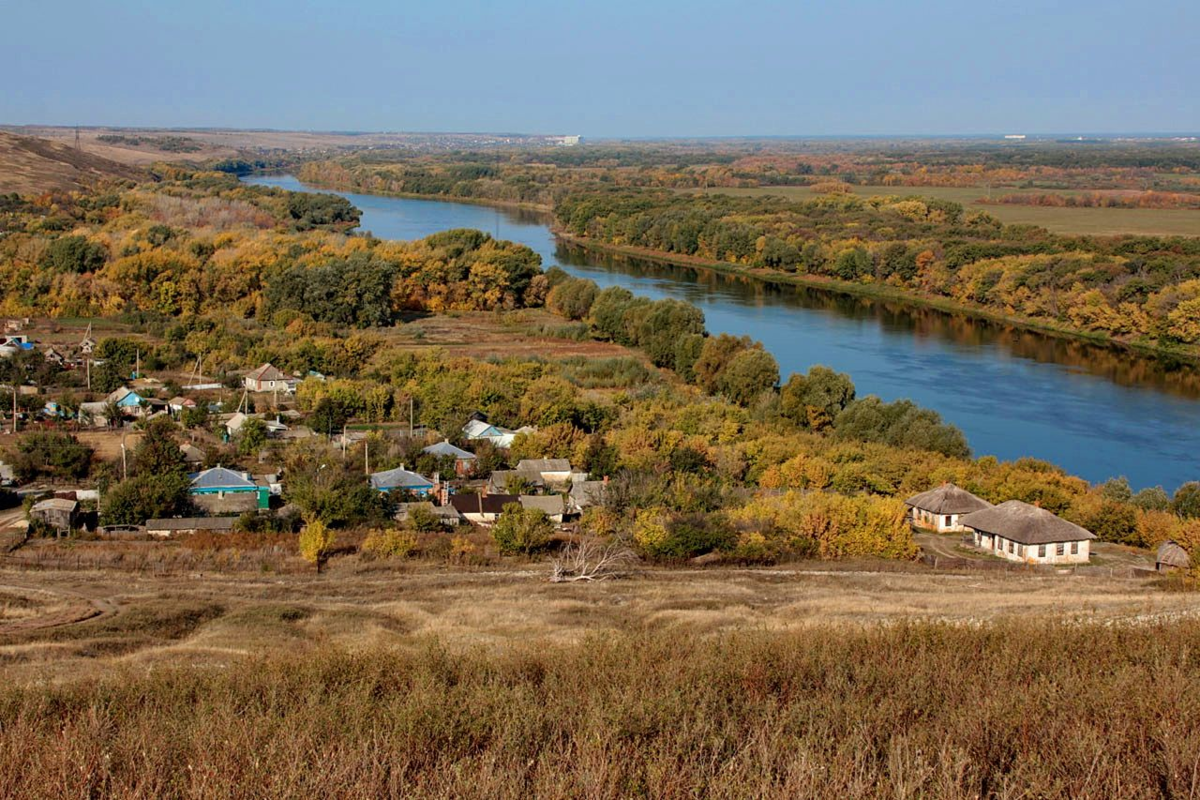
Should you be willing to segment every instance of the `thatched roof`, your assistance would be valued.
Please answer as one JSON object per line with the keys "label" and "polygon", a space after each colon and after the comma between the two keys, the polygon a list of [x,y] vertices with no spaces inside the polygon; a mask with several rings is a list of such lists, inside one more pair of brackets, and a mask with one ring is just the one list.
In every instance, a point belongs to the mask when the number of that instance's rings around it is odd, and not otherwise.
{"label": "thatched roof", "polygon": [[946,483],[936,488],[914,496],[905,501],[907,505],[936,514],[964,514],[990,508],[991,504],[973,494],[950,483]]}
{"label": "thatched roof", "polygon": [[1157,564],[1182,569],[1188,569],[1191,565],[1191,560],[1187,551],[1177,543],[1173,541],[1166,541],[1161,544],[1157,550],[1156,561]]}
{"label": "thatched roof", "polygon": [[979,532],[999,536],[1021,544],[1036,545],[1096,539],[1094,534],[1079,526],[1040,508],[1018,500],[1010,500],[998,505],[968,514],[960,519],[960,523]]}

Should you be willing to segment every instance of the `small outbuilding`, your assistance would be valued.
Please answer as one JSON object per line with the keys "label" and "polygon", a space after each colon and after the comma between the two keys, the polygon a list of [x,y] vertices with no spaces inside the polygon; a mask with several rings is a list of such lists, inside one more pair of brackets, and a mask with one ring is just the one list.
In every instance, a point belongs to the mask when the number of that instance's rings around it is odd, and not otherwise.
{"label": "small outbuilding", "polygon": [[972,532],[974,545],[1009,560],[1035,564],[1086,564],[1090,556],[1090,541],[1096,538],[1093,533],[1046,510],[1018,500],[1009,500],[1001,504],[965,515],[960,520],[961,524]]}
{"label": "small outbuilding", "polygon": [[1184,548],[1174,541],[1169,540],[1162,543],[1157,550],[1156,559],[1156,571],[1161,572],[1167,572],[1189,570],[1192,565],[1190,556]]}
{"label": "small outbuilding", "polygon": [[914,496],[905,501],[911,510],[911,519],[914,526],[935,530],[940,533],[959,532],[966,530],[960,522],[960,516],[992,507],[990,503],[951,483],[945,483],[939,487]]}
{"label": "small outbuilding", "polygon": [[74,500],[58,498],[50,498],[35,503],[30,510],[31,519],[42,523],[58,532],[68,532],[77,525],[78,517],[78,503]]}
{"label": "small outbuilding", "polygon": [[145,522],[145,530],[148,535],[160,538],[166,538],[178,535],[189,535],[204,531],[219,533],[228,533],[232,531],[239,517],[193,517],[191,518],[172,518],[150,519]]}

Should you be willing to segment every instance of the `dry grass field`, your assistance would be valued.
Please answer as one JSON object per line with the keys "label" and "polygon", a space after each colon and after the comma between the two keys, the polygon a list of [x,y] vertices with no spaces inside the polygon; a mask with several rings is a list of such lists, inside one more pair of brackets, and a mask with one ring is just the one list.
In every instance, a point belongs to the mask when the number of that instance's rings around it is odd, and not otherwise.
{"label": "dry grass field", "polygon": [[18,136],[0,130],[0,193],[35,194],[51,190],[79,190],[99,180],[112,178],[139,179],[146,177],[141,170],[127,162],[113,160],[101,153],[90,150],[78,150],[66,143],[25,136]]}
{"label": "dry grass field", "polygon": [[323,574],[192,573],[159,578],[130,571],[0,571],[0,749],[0,795],[28,797],[590,797],[1189,797],[1200,788],[1200,606],[1194,594],[1170,592],[1141,581],[1036,575],[935,574],[913,566],[873,563],[769,569],[654,570],[596,585],[551,585],[541,564],[487,570],[363,562],[347,556]]}
{"label": "dry grass field", "polygon": [[828,565],[810,563],[767,569],[644,569],[627,578],[586,585],[550,585],[548,565],[461,568],[418,562],[363,562],[355,555],[334,560],[323,575],[313,575],[294,555],[284,572],[223,571],[212,567],[155,576],[131,555],[110,570],[34,570],[8,568],[0,573],[0,660],[9,679],[16,681],[89,677],[119,666],[177,663],[223,664],[233,657],[262,656],[284,645],[294,653],[333,645],[347,649],[415,647],[432,638],[450,647],[506,650],[522,643],[575,644],[592,635],[612,635],[629,630],[678,631],[691,636],[723,635],[739,631],[786,632],[831,626],[857,627],[917,620],[973,625],[1007,619],[1138,624],[1200,618],[1200,602],[1194,594],[1164,591],[1144,580],[1048,574],[939,573],[920,567],[880,562]]}
{"label": "dry grass field", "polygon": [[[1027,224],[1041,226],[1057,233],[1099,235],[1130,234],[1200,236],[1200,211],[1181,209],[1061,208],[1000,204],[987,204],[978,202],[987,196],[989,190],[979,187],[923,187],[853,186],[852,191],[859,196],[893,195],[904,196],[924,196],[956,202],[971,210],[983,211],[1008,224]],[[809,187],[760,187],[744,189],[711,189],[707,191],[750,196],[772,195],[798,199],[808,199],[814,196]],[[998,196],[1019,190],[999,187],[992,189],[992,195]]]}

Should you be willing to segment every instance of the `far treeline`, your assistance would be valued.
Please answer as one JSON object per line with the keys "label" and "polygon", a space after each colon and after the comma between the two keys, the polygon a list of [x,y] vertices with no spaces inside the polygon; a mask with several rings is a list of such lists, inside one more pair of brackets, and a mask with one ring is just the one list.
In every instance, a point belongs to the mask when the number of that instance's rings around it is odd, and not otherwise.
{"label": "far treeline", "polygon": [[[1057,235],[1030,225],[1006,225],[983,211],[968,212],[960,203],[920,196],[914,186],[992,185],[1028,188],[1163,186],[1173,191],[1065,195],[1002,192],[995,202],[1187,208],[1200,204],[1200,153],[1193,148],[1107,148],[1081,155],[1069,149],[1049,147],[1014,154],[1004,149],[927,150],[907,153],[904,159],[836,151],[803,156],[719,150],[707,156],[685,150],[597,148],[486,159],[476,153],[402,160],[386,153],[303,165],[301,178],[322,185],[368,192],[430,195],[552,207],[560,228],[581,241],[731,268],[790,277],[838,288],[945,303],[966,310],[977,309],[1009,320],[1192,355],[1200,344],[1200,237],[1115,236],[1111,237]],[[789,173],[819,193],[807,200],[678,191],[711,187],[787,185]],[[896,194],[862,197],[849,193],[851,184],[866,181],[897,187]],[[873,164],[885,172],[864,176],[862,167]]]}

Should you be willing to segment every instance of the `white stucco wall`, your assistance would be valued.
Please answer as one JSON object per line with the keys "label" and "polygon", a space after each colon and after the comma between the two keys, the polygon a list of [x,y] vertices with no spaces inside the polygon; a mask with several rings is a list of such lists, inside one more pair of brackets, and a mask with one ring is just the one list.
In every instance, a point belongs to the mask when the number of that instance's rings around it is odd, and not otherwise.
{"label": "white stucco wall", "polygon": [[[1000,537],[974,532],[974,539],[976,546],[1012,561],[1034,564],[1085,564],[1089,562],[1090,554],[1090,541],[1084,540],[1076,542],[1052,543],[1045,545],[1022,545]],[[1058,548],[1061,544],[1064,553],[1059,555]]]}
{"label": "white stucco wall", "polygon": [[940,533],[957,532],[968,530],[959,523],[959,515],[955,514],[951,515],[937,514],[914,507],[911,510],[912,523],[919,527],[935,530]]}

